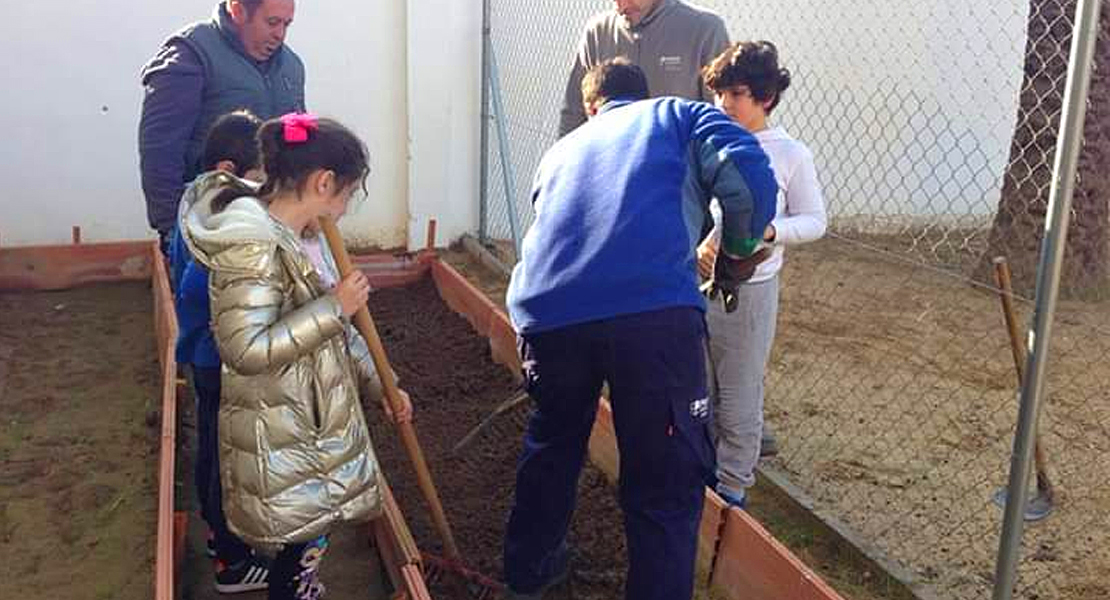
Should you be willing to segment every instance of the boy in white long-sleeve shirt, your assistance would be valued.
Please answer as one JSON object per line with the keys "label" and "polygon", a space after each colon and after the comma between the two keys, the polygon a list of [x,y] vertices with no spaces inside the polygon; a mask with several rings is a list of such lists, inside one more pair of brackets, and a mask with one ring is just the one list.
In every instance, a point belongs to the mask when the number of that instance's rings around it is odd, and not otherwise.
{"label": "boy in white long-sleeve shirt", "polygon": [[[753,277],[739,288],[739,309],[729,314],[717,303],[711,303],[706,315],[710,334],[710,355],[715,376],[714,399],[718,492],[732,505],[744,507],[747,488],[754,484],[754,469],[759,458],[763,428],[764,372],[773,342],[778,304],[779,272],[783,264],[784,246],[814,241],[824,235],[828,219],[811,152],[803,143],[791,137],[781,126],[770,126],[767,120],[791,82],[789,71],[779,66],[777,48],[768,41],[734,43],[705,68],[702,75],[708,87],[714,91],[717,106],[755,136],[769,157],[779,187],[776,217],[766,231],[765,242],[773,248],[770,257],[759,265]],[[717,252],[716,229],[698,248],[699,269],[704,273],[711,269]]]}

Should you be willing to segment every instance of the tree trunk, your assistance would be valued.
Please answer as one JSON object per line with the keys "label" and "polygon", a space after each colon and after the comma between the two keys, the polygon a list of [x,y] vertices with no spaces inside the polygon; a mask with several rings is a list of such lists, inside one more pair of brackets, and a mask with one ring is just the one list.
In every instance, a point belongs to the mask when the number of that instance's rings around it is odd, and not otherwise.
{"label": "tree trunk", "polygon": [[[1074,19],[1075,0],[1031,0],[1023,83],[1017,120],[999,205],[989,237],[989,249],[980,262],[977,272],[979,278],[991,282],[990,260],[996,255],[1006,256],[1011,264],[1016,292],[1032,296],[1048,203]],[[1070,228],[1067,240],[1061,291],[1065,297],[1105,296],[1110,284],[1110,231],[1110,61],[1110,2],[1103,0],[1094,69],[1092,78]]]}

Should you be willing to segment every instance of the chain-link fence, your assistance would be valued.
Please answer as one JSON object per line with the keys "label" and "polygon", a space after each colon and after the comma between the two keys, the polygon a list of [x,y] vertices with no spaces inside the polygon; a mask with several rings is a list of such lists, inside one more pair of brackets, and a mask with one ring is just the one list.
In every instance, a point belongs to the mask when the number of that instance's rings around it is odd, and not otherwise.
{"label": "chain-link fence", "polygon": [[[723,16],[732,38],[774,40],[794,78],[773,118],[812,149],[828,206],[831,230],[823,241],[787,250],[776,341],[767,376],[767,420],[779,436],[780,456],[768,462],[811,498],[817,513],[845,522],[873,550],[904,566],[919,583],[942,599],[989,597],[1002,517],[991,496],[1006,484],[1017,411],[1015,368],[990,263],[997,254],[1010,259],[1019,293],[1031,297],[1049,192],[1075,8],[1075,0],[930,0],[914,3],[782,0],[763,4],[704,0],[700,4]],[[1017,598],[1110,598],[1110,326],[1108,237],[1110,206],[1110,9],[1104,4],[1063,279],[1066,300],[1058,306],[1041,431],[1049,478],[1055,483],[1054,512],[1026,529]],[[507,195],[498,143],[489,144],[486,239],[512,256],[508,211],[514,211],[523,233],[532,219],[528,187],[539,159],[556,138],[559,110],[574,52],[587,18],[614,5],[609,0],[490,0],[491,49],[497,64],[493,93],[502,95],[505,156],[515,174]],[[1019,301],[1019,325],[1028,324],[1033,304]]]}

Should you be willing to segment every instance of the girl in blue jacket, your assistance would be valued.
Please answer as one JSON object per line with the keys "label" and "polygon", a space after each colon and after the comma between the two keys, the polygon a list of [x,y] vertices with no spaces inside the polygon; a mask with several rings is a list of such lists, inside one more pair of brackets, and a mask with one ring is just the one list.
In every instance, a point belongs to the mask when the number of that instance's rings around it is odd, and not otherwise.
{"label": "girl in blue jacket", "polygon": [[[254,554],[250,547],[229,531],[222,507],[219,474],[217,422],[220,398],[221,360],[210,328],[209,279],[207,270],[194,261],[179,231],[175,230],[170,245],[170,264],[173,281],[176,287],[174,296],[179,332],[176,348],[176,359],[179,364],[191,366],[196,408],[197,449],[195,459],[195,480],[202,517],[208,525],[207,553],[215,560],[215,587],[221,593],[236,593],[268,588],[268,563]],[[225,115],[215,122],[206,140],[203,158],[204,172],[185,191],[186,200],[196,192],[197,184],[214,173],[225,172],[261,182],[260,156],[255,137],[262,122],[257,117],[245,110]],[[182,202],[179,206],[186,207],[192,202]]]}

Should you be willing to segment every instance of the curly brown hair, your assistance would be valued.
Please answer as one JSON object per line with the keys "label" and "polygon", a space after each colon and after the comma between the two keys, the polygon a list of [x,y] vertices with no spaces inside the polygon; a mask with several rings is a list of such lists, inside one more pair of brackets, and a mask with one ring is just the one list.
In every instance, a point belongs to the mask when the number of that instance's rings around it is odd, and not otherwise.
{"label": "curly brown hair", "polygon": [[771,101],[766,110],[768,114],[777,106],[783,93],[791,84],[791,74],[789,70],[779,66],[777,48],[771,41],[760,40],[739,42],[733,44],[702,69],[702,77],[707,87],[716,92],[720,92],[738,85],[744,85],[749,89],[754,99],[759,102]]}

